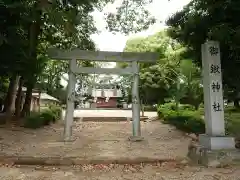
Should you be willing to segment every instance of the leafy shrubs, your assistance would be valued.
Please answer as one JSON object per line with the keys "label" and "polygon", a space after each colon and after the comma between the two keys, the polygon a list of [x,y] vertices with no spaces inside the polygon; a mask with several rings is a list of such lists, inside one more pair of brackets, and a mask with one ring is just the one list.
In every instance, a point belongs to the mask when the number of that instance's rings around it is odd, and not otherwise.
{"label": "leafy shrubs", "polygon": [[25,121],[24,122],[24,127],[27,128],[36,129],[41,127],[44,126],[44,122],[42,118],[41,119],[40,114],[36,113],[31,113],[30,116],[26,117]]}
{"label": "leafy shrubs", "polygon": [[229,135],[236,137],[240,137],[240,130],[239,132],[240,126],[240,114],[238,109],[229,108],[225,108],[225,120],[226,134]]}
{"label": "leafy shrubs", "polygon": [[48,109],[46,109],[40,113],[31,113],[31,115],[27,117],[26,118],[24,123],[24,127],[29,128],[36,129],[44,126],[49,125],[52,123],[54,123],[58,120],[60,119],[61,115],[61,108],[56,107],[52,107]]}
{"label": "leafy shrubs", "polygon": [[52,112],[54,115],[55,119],[52,121],[55,122],[57,120],[61,119],[62,113],[62,108],[58,106],[52,106],[54,105],[50,106],[49,108]]}
{"label": "leafy shrubs", "polygon": [[163,105],[160,105],[158,108],[158,114],[161,119],[163,119],[165,123],[168,123],[174,125],[177,129],[190,133],[201,134],[205,132],[205,125],[203,120],[199,112],[194,110],[194,107],[190,105],[180,105],[177,109],[175,103],[167,103]]}
{"label": "leafy shrubs", "polygon": [[[183,131],[191,133],[200,134],[204,133],[205,131],[205,124],[203,120],[204,110],[203,106],[199,107],[197,111],[192,108],[191,105],[180,105],[177,111],[176,104],[176,103],[166,103],[166,104],[158,106],[158,116],[164,121],[162,122],[168,123],[173,125],[177,128]],[[240,125],[240,114],[239,109],[230,106],[225,108],[225,118],[224,116],[225,122],[226,134],[229,135],[236,137],[240,137],[240,131],[239,133]]]}
{"label": "leafy shrubs", "polygon": [[43,125],[50,125],[51,122],[55,122],[56,120],[55,114],[50,110],[48,110],[50,109],[46,110],[41,113],[40,113],[39,117],[42,119],[43,123]]}

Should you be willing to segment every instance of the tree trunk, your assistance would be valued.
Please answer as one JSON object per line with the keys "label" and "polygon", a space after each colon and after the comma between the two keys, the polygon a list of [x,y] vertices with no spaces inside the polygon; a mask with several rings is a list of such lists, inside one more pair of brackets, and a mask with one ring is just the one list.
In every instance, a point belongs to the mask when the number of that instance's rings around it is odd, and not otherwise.
{"label": "tree trunk", "polygon": [[22,104],[22,98],[23,100],[22,96],[23,94],[22,89],[24,81],[23,77],[21,77],[19,81],[18,91],[17,92],[17,96],[15,104],[15,113],[16,119],[17,121],[20,117],[21,110]]}
{"label": "tree trunk", "polygon": [[6,122],[10,122],[8,121],[11,120],[12,112],[14,112],[14,107],[13,105],[15,104],[16,92],[16,88],[19,78],[19,76],[15,75],[13,75],[10,80],[10,82],[7,95],[6,100],[5,98],[4,112],[6,112],[6,117],[5,115],[6,121]]}
{"label": "tree trunk", "polygon": [[31,110],[31,107],[32,93],[34,85],[34,83],[30,82],[27,86],[27,92],[26,90],[25,100],[22,111],[21,112],[21,117],[24,117],[29,115]]}
{"label": "tree trunk", "polygon": [[15,110],[15,105],[16,99],[17,95],[16,97],[17,93],[17,89],[20,78],[20,76],[18,76],[17,75],[16,80],[14,87],[13,96],[12,94],[13,97],[11,105],[11,112],[14,112]]}
{"label": "tree trunk", "polygon": [[145,114],[144,113],[144,105],[142,105],[141,110],[142,114],[141,115],[143,118]]}
{"label": "tree trunk", "polygon": [[141,112],[141,116],[144,117],[144,105],[142,101],[143,100],[140,100],[140,104]]}
{"label": "tree trunk", "polygon": [[199,109],[199,105],[197,104],[195,104],[194,107],[196,111]]}
{"label": "tree trunk", "polygon": [[240,108],[239,99],[234,99],[234,104],[235,108],[239,109]]}
{"label": "tree trunk", "polygon": [[12,96],[14,91],[14,87],[16,83],[16,77],[18,76],[14,75],[10,78],[10,83],[9,83],[7,95],[4,102],[4,107],[3,112],[5,112],[11,108],[11,107],[13,96]]}
{"label": "tree trunk", "polygon": [[31,64],[33,69],[30,72],[28,79],[28,83],[27,90],[25,98],[25,102],[22,110],[21,115],[23,117],[30,114],[31,105],[32,93],[36,80],[37,63],[37,55],[38,39],[40,32],[41,14],[42,12],[39,6],[38,2],[36,2],[36,4],[34,6],[33,14],[32,14],[34,21],[31,22],[28,34],[29,38],[29,55]]}

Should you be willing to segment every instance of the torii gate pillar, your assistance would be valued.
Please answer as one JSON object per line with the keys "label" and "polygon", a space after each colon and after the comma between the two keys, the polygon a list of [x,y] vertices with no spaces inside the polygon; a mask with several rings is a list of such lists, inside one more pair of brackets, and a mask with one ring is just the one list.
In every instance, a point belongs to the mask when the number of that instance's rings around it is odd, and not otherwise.
{"label": "torii gate pillar", "polygon": [[132,133],[133,133],[131,137],[129,137],[129,140],[132,141],[139,141],[143,140],[143,136],[142,138],[141,133],[140,114],[140,106],[139,89],[139,69],[137,61],[133,61],[132,63],[132,67],[133,69],[136,73],[133,74],[132,94],[132,129]]}

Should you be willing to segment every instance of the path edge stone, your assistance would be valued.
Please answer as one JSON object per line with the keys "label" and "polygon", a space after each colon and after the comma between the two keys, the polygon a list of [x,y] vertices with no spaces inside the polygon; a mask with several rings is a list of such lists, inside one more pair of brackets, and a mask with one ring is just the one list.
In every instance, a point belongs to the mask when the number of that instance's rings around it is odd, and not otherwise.
{"label": "path edge stone", "polygon": [[76,165],[80,165],[95,164],[93,165],[102,164],[106,164],[104,165],[111,164],[118,164],[122,165],[127,164],[139,164],[143,163],[148,164],[160,163],[169,162],[176,162],[180,164],[185,160],[187,159],[185,158],[176,158],[178,159],[165,158],[167,159],[159,158],[139,157],[135,158],[128,158],[110,159],[106,158],[98,159],[87,159],[76,157],[62,157],[64,158],[58,157],[44,157],[24,156],[0,156],[0,163],[4,164],[21,165],[33,165],[54,166],[63,166]]}

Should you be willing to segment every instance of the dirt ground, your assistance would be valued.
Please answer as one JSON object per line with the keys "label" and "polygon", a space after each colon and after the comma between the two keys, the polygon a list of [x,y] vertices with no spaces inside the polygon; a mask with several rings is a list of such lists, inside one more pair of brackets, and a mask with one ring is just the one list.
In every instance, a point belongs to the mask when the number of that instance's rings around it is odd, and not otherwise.
{"label": "dirt ground", "polygon": [[[190,141],[183,133],[176,130],[172,127],[157,121],[150,122],[142,122],[142,134],[145,140],[141,142],[129,142],[127,137],[131,136],[131,122],[76,122],[73,129],[76,140],[70,143],[66,143],[62,142],[63,125],[59,124],[36,130],[30,130],[18,128],[0,128],[0,155],[36,156],[41,157],[77,157],[85,159],[115,159],[144,157],[161,159],[176,159],[186,157],[188,145]],[[6,167],[6,164],[0,167],[0,179],[5,180],[90,180],[168,180],[240,180],[240,167],[228,167],[220,169],[198,167],[194,167],[183,163],[178,164],[175,162],[165,162],[156,164],[124,165],[116,165],[112,164],[106,165],[101,164],[95,165],[71,166],[66,167],[18,166],[12,166]]]}
{"label": "dirt ground", "polygon": [[178,167],[173,164],[166,163],[161,165],[132,166],[126,165],[125,166],[121,165],[99,166],[93,167],[94,166],[74,167],[62,167],[61,169],[53,167],[28,167],[14,168],[0,167],[0,179],[3,180],[240,180],[240,168],[236,167],[227,168],[221,169],[208,168],[196,167]]}
{"label": "dirt ground", "polygon": [[144,141],[140,142],[129,142],[128,137],[132,135],[131,128],[131,122],[114,122],[110,123],[98,122],[78,122],[74,125],[73,132],[73,137],[77,140],[67,143],[62,142],[63,125],[58,124],[41,129],[35,130],[14,128],[12,129],[0,128],[0,155],[16,155],[44,157],[77,157],[87,159],[102,159],[104,158],[111,159],[143,157],[149,158],[168,159],[182,158],[186,157],[188,145],[190,140],[183,135],[183,133],[176,130],[168,125],[163,124],[158,121],[154,121],[150,122],[143,122],[141,124]]}

